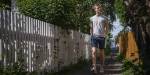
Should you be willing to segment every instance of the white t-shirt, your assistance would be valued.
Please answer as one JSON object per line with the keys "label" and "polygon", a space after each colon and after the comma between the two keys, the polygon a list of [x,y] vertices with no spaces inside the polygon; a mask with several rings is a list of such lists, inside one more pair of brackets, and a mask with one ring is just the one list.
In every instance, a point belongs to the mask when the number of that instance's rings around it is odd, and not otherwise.
{"label": "white t-shirt", "polygon": [[104,22],[108,19],[106,17],[102,16],[97,16],[95,15],[90,18],[91,24],[92,29],[93,27],[92,31],[93,29],[92,33],[93,35],[101,37],[105,37],[104,28],[104,24],[105,26]]}

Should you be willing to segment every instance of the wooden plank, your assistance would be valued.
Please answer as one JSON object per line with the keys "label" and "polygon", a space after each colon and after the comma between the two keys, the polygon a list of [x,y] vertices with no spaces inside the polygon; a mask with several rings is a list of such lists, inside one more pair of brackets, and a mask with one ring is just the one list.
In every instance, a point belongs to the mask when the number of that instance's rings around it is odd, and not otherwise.
{"label": "wooden plank", "polygon": [[39,25],[40,31],[40,37],[42,34],[42,25],[41,21],[39,21]]}
{"label": "wooden plank", "polygon": [[[34,70],[38,70],[38,67],[37,64],[38,66],[37,61],[37,57],[36,50],[36,46],[35,42],[32,42],[33,46],[33,52],[34,56],[33,54],[34,64]],[[33,34],[32,34],[34,37],[35,38],[32,38],[30,39],[35,40],[36,37],[35,36],[35,28],[36,24],[35,19],[32,18],[32,22],[31,22],[33,26]]]}
{"label": "wooden plank", "polygon": [[[50,58],[51,56],[50,61],[50,65],[51,69],[50,69],[52,72],[53,68],[53,52],[54,48],[53,44],[54,46],[53,42],[54,42],[52,38],[50,38],[50,48],[51,46],[50,51]],[[53,37],[53,29],[54,31],[53,25],[50,25],[50,36]]]}
{"label": "wooden plank", "polygon": [[[0,66],[1,68],[3,64],[2,63],[3,59],[2,52],[2,39],[0,39],[0,59],[1,63],[0,61],[1,66]],[[2,22],[3,20],[2,19],[3,15],[1,10],[0,13],[0,27],[1,29],[3,25]],[[0,38],[2,38],[2,30],[0,30]]]}
{"label": "wooden plank", "polygon": [[[2,11],[0,11],[0,27],[1,29],[3,25],[2,24],[2,19],[3,15],[2,17]],[[2,30],[0,30],[0,39],[2,36]]]}
{"label": "wooden plank", "polygon": [[[50,43],[49,41],[47,45],[48,45],[48,54],[49,52],[48,59],[48,71],[51,72],[51,65],[52,61],[51,52],[52,46],[51,39],[49,39]],[[48,27],[49,37],[51,37],[51,31],[52,31],[50,26],[52,25],[48,24]]]}
{"label": "wooden plank", "polygon": [[[24,43],[24,55],[25,53],[24,58],[25,62],[24,60],[25,63],[26,69],[26,71],[29,71],[28,66],[28,42],[24,40],[23,39]],[[23,15],[23,25],[24,33],[28,32],[27,31],[27,17]],[[27,37],[27,35],[24,35],[24,39],[28,38]]]}
{"label": "wooden plank", "polygon": [[[4,60],[4,67],[8,66],[7,65],[7,51],[6,47],[7,49],[6,38],[7,33],[3,31],[3,44],[4,44],[3,47]],[[3,11],[3,28],[4,26],[3,30],[6,28],[6,13],[5,12],[7,11]]]}
{"label": "wooden plank", "polygon": [[[30,66],[29,67],[32,72],[34,70],[33,65],[34,67],[33,63],[34,59],[33,58],[32,46],[32,42],[30,41],[29,42],[29,64]],[[32,34],[32,33],[31,29],[32,31],[31,27],[32,29],[31,21],[32,23],[30,16],[29,19],[29,33]],[[29,34],[28,36],[30,40],[31,40],[31,36]]]}
{"label": "wooden plank", "polygon": [[[23,56],[24,62],[24,66],[27,67],[27,41],[23,40],[24,39],[26,39],[26,35],[23,35],[22,37],[23,47]],[[26,18],[23,14],[22,17],[22,28],[24,34],[26,31]],[[24,69],[27,71],[27,68]]]}
{"label": "wooden plank", "polygon": [[3,36],[3,28],[4,24],[3,17],[3,11],[0,11],[0,29],[1,27],[0,32],[0,38],[4,37]]}
{"label": "wooden plank", "polygon": [[37,20],[37,34],[39,34],[39,20]]}
{"label": "wooden plank", "polygon": [[[46,42],[50,40],[49,39],[45,39],[45,45],[46,55],[45,66],[47,70],[48,66],[47,68],[48,64],[48,58],[49,54],[47,53],[49,53],[48,48],[48,44],[47,46],[48,42]],[[48,23],[46,23],[46,37],[48,37]]]}
{"label": "wooden plank", "polygon": [[[2,40],[0,38],[0,61],[2,61]],[[1,64],[1,63],[0,62],[0,64]]]}
{"label": "wooden plank", "polygon": [[[14,13],[13,20],[14,21],[13,24],[13,30],[16,31],[17,27],[16,18],[18,17],[16,15],[18,14]],[[15,52],[14,50],[15,54],[15,62],[17,62],[17,40],[14,41],[15,45],[15,50],[14,48]],[[14,39],[17,39],[17,34],[15,34],[13,35]]]}
{"label": "wooden plank", "polygon": [[[31,55],[31,45],[29,41],[28,42],[28,62],[29,60],[28,65],[29,72],[33,71],[32,70],[32,66]],[[28,26],[27,30],[28,34],[30,33],[30,19],[31,18],[27,17],[27,28]],[[27,38],[31,38],[29,37],[31,36],[27,35]]]}
{"label": "wooden plank", "polygon": [[[23,38],[24,40],[24,35],[20,36],[20,34],[18,32],[18,35],[20,39],[19,40],[20,48],[19,48],[21,56],[20,54],[20,56],[21,60],[25,60],[24,55],[24,45]],[[24,33],[23,32],[23,15],[22,14],[18,14],[20,15],[19,20],[19,32],[20,32]],[[23,65],[26,63],[22,62]],[[19,62],[20,62],[20,61],[19,60]]]}
{"label": "wooden plank", "polygon": [[[11,40],[12,37],[10,32],[7,33],[8,37],[8,41],[7,39],[8,46],[7,51],[8,49],[8,57],[7,55],[8,59],[8,63],[10,64],[13,63],[12,60],[12,38]],[[11,15],[10,11],[7,10],[6,12],[7,14],[7,30],[10,31],[11,31]]]}
{"label": "wooden plank", "polygon": [[[27,41],[27,62],[28,60],[27,65],[28,71],[31,72],[31,60],[29,59],[31,59],[29,54],[30,50],[29,46],[30,48],[29,41]],[[26,33],[30,34],[29,33],[29,17],[26,17]],[[29,38],[29,35],[25,35],[28,36],[25,38]]]}
{"label": "wooden plank", "polygon": [[[2,18],[1,20],[2,16],[2,11],[0,11],[0,29],[2,25]],[[1,34],[0,32],[0,36],[1,38]],[[0,31],[1,33],[1,29]]]}
{"label": "wooden plank", "polygon": [[22,58],[21,47],[21,37],[19,33],[20,31],[21,33],[21,23],[20,18],[21,20],[21,15],[19,14],[17,14],[16,22],[17,24],[17,40],[18,38],[17,43],[17,59],[18,57],[17,61],[19,61],[19,58]]}
{"label": "wooden plank", "polygon": [[0,31],[0,58],[1,64],[0,62],[2,68],[4,65],[4,55],[1,54],[5,54],[2,52],[4,52],[3,47],[3,28],[4,24],[3,21],[4,23],[3,18],[3,11],[0,11],[0,28],[2,28]]}

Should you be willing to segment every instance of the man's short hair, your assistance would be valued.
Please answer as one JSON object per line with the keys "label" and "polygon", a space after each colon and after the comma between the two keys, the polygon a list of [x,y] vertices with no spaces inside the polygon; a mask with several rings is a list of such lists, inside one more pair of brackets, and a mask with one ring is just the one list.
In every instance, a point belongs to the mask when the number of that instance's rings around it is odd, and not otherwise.
{"label": "man's short hair", "polygon": [[99,3],[95,3],[92,8],[93,9],[95,9],[95,6],[97,6],[101,8],[102,10],[102,5]]}

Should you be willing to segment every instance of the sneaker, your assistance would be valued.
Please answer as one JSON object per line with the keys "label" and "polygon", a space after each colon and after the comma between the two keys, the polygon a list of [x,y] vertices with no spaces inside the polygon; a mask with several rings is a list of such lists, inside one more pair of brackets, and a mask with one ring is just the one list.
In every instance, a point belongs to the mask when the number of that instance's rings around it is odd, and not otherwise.
{"label": "sneaker", "polygon": [[103,73],[104,71],[104,67],[102,66],[100,66],[100,73]]}
{"label": "sneaker", "polygon": [[97,73],[96,67],[92,67],[91,70],[92,71],[95,73]]}

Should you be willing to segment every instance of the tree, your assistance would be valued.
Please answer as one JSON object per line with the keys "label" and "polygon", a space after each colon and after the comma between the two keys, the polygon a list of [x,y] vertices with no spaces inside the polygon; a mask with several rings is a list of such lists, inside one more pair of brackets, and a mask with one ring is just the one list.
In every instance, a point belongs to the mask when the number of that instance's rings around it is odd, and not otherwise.
{"label": "tree", "polygon": [[147,75],[150,73],[150,61],[149,59],[150,57],[149,52],[150,54],[149,48],[150,50],[150,32],[147,31],[149,31],[148,27],[150,27],[149,24],[150,26],[150,14],[149,16],[150,12],[149,13],[150,9],[150,6],[147,5],[147,3],[150,3],[148,0],[144,0],[136,1],[131,0],[131,2],[128,1],[128,0],[124,2],[127,4],[125,5],[129,8],[126,8],[127,13],[126,14],[127,18],[127,22],[129,26],[131,26],[132,29],[135,34],[136,39],[138,46],[140,50],[140,54],[141,58],[143,61],[145,73]]}
{"label": "tree", "polygon": [[113,10],[112,0],[17,0],[18,8],[19,6],[19,11],[24,14],[32,17],[35,18],[51,23],[55,25],[61,26],[63,28],[69,29],[80,30],[80,31],[85,33],[89,33],[89,28],[90,30],[89,23],[89,17],[93,15],[93,13],[91,9],[93,4],[97,2],[98,1],[104,5],[105,11],[104,10],[105,15],[110,16],[111,20],[112,20],[111,22],[115,19],[114,14],[115,13],[111,11]]}
{"label": "tree", "polygon": [[0,0],[0,10],[5,9],[9,9],[10,11],[11,5],[11,0]]}
{"label": "tree", "polygon": [[124,21],[126,25],[131,27],[133,32],[134,32],[136,41],[139,49],[140,51],[139,50],[140,57],[143,63],[144,67],[144,71],[145,71],[144,75],[148,75],[150,72],[150,63],[149,65],[150,61],[149,59],[150,57],[150,50],[149,52],[150,48],[150,1],[148,0],[121,0],[117,2],[117,1],[116,0],[116,5],[117,3],[119,4],[118,2],[122,2],[120,4],[122,4],[122,7],[125,6],[125,9],[121,10],[123,8],[119,8],[116,10],[120,10],[122,11],[118,13],[125,16]]}

